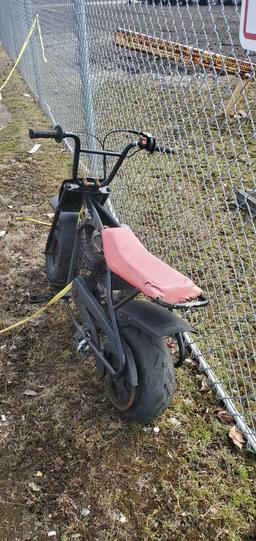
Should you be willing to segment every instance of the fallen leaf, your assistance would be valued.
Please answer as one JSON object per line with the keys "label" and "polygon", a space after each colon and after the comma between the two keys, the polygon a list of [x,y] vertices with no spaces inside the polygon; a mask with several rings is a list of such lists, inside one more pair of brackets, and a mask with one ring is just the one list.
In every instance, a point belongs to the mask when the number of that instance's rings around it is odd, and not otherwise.
{"label": "fallen leaf", "polygon": [[168,420],[168,422],[172,425],[176,427],[178,427],[182,424],[181,421],[180,421],[174,417],[169,417]]}
{"label": "fallen leaf", "polygon": [[245,118],[249,117],[248,116],[248,114],[243,110],[240,109],[236,112],[238,113],[240,117]]}
{"label": "fallen leaf", "polygon": [[116,422],[111,422],[109,426],[109,429],[113,430],[117,430],[122,428],[122,422],[120,421]]}
{"label": "fallen leaf", "polygon": [[245,441],[245,440],[242,434],[236,426],[237,425],[233,425],[230,429],[229,434],[229,436],[232,440],[235,445],[241,449],[242,449],[243,444]]}
{"label": "fallen leaf", "polygon": [[88,508],[83,508],[81,511],[81,515],[84,517],[88,516],[90,513],[90,506],[86,507]]}
{"label": "fallen leaf", "polygon": [[192,359],[193,358],[187,357],[184,362],[188,365],[190,365],[194,367],[195,366],[197,366],[197,362]]}
{"label": "fallen leaf", "polygon": [[39,492],[41,489],[40,487],[33,482],[29,482],[31,483],[28,483],[29,488],[31,488],[31,490],[35,492]]}
{"label": "fallen leaf", "polygon": [[184,398],[183,401],[183,403],[189,407],[193,405],[194,405],[194,401],[188,398]]}
{"label": "fallen leaf", "polygon": [[208,391],[211,387],[211,383],[207,377],[203,377],[201,385],[201,391]]}
{"label": "fallen leaf", "polygon": [[127,522],[127,519],[122,512],[118,511],[112,514],[112,518],[117,521],[118,521],[123,524]]}
{"label": "fallen leaf", "polygon": [[33,154],[37,152],[41,146],[41,144],[37,143],[28,151],[29,154]]}
{"label": "fallen leaf", "polygon": [[28,390],[26,390],[22,393],[27,396],[37,396],[37,392],[36,391],[27,389]]}
{"label": "fallen leaf", "polygon": [[220,410],[217,415],[220,420],[224,423],[226,424],[230,424],[233,423],[233,417],[230,413],[225,410]]}

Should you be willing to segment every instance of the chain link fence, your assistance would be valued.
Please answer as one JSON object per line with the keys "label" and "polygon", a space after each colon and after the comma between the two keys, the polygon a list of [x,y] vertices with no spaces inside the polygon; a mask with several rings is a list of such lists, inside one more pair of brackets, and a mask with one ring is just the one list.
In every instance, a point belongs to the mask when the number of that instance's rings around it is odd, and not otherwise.
{"label": "chain link fence", "polygon": [[[177,153],[174,157],[139,155],[127,161],[113,187],[112,204],[119,219],[129,224],[149,249],[199,284],[211,299],[208,309],[188,314],[198,331],[197,339],[187,337],[192,351],[247,438],[249,448],[256,451],[256,350],[255,271],[256,253],[255,230],[256,198],[255,57],[242,49],[239,43],[240,6],[238,1],[200,2],[151,1],[95,0],[2,0],[0,7],[0,38],[11,59],[16,59],[34,17],[38,14],[47,63],[44,59],[38,30],[34,33],[19,65],[20,72],[53,123],[61,124],[64,129],[97,134],[100,138],[109,130],[119,128],[142,129],[153,133],[160,143],[176,147]],[[126,137],[119,134],[112,137],[109,144],[111,148],[121,147]],[[100,174],[100,163],[94,161],[85,165]],[[95,144],[89,135],[83,135],[85,144]]]}

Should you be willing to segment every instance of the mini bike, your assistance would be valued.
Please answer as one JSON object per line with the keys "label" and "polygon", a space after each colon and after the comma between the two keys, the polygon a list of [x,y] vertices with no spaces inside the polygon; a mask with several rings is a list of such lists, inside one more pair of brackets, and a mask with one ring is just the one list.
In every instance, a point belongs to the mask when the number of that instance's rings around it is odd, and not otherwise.
{"label": "mini bike", "polygon": [[[110,194],[110,185],[124,160],[131,155],[131,150],[165,153],[174,153],[174,149],[159,146],[150,134],[133,130],[121,130],[137,136],[137,140],[131,142],[120,152],[105,149],[106,139],[111,132],[105,137],[100,150],[82,149],[79,136],[75,133],[65,133],[59,125],[53,130],[29,130],[29,138],[51,138],[60,143],[63,139],[70,138],[74,140],[74,150],[72,178],[63,182],[58,195],[50,199],[50,204],[55,212],[46,246],[46,272],[51,285],[59,289],[72,282],[71,292],[64,300],[69,315],[75,327],[75,340],[77,351],[83,359],[92,351],[95,358],[99,376],[104,379],[107,393],[114,406],[129,419],[147,422],[159,415],[169,406],[175,389],[174,359],[163,338],[172,337],[177,340],[179,352],[178,366],[183,363],[185,356],[184,332],[194,331],[191,325],[174,314],[172,310],[197,308],[206,305],[208,301],[202,294],[201,290],[192,281],[151,254],[128,227],[120,224],[110,211],[106,203]],[[79,158],[83,152],[103,156],[103,178],[78,177]],[[107,157],[118,158],[111,172],[107,171]]]}

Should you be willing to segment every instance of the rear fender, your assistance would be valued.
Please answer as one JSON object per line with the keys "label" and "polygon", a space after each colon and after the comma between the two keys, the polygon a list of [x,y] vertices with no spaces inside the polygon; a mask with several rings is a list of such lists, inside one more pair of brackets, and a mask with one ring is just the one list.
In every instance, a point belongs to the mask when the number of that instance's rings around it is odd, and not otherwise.
{"label": "rear fender", "polygon": [[158,337],[170,336],[174,336],[178,333],[191,332],[197,332],[189,323],[175,315],[175,314],[167,309],[153,303],[145,301],[134,301],[130,301],[121,307],[116,312],[116,316],[120,325],[132,325],[147,333],[152,334]]}

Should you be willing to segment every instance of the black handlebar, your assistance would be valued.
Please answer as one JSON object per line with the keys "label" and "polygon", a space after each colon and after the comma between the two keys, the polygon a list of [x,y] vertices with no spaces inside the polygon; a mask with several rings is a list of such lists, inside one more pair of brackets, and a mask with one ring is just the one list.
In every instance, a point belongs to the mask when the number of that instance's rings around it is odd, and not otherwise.
{"label": "black handlebar", "polygon": [[[48,130],[39,130],[31,128],[29,130],[29,135],[30,139],[45,138],[50,139],[54,139],[58,143],[62,142],[63,139],[68,136],[77,139],[77,135],[64,133],[61,126],[57,125],[54,129]],[[176,153],[176,150],[174,148],[158,145],[157,146],[155,140],[151,134],[140,132],[137,133],[142,136],[139,140],[138,143],[139,148],[145,150],[149,151],[150,153],[157,152],[161,153],[172,154]]]}
{"label": "black handlebar", "polygon": [[158,145],[156,145],[154,151],[155,152],[157,152],[169,154],[175,154],[176,152],[175,148],[169,147]]}
{"label": "black handlebar", "polygon": [[62,142],[62,141],[66,134],[65,134],[60,126],[56,126],[54,129],[48,130],[37,130],[30,128],[29,131],[29,135],[30,139],[44,138],[53,139],[58,143]]}
{"label": "black handlebar", "polygon": [[[74,133],[64,132],[58,124],[54,129],[46,130],[29,129],[29,135],[30,139],[44,138],[47,139],[53,139],[58,143],[62,142],[63,139],[68,138],[73,138],[75,145],[72,172],[73,181],[78,182],[77,176],[78,172],[80,152],[95,154],[100,154],[106,156],[114,153],[104,150],[100,151],[96,151],[91,149],[81,149],[80,137]],[[140,135],[139,140],[129,143],[120,154],[115,154],[119,157],[113,169],[110,174],[101,184],[101,186],[107,186],[114,177],[129,152],[132,148],[139,147],[140,150],[145,150],[151,153],[157,152],[161,153],[170,154],[176,153],[176,150],[173,148],[157,145],[154,137],[149,133],[127,130],[131,133],[134,133]]]}
{"label": "black handlebar", "polygon": [[173,148],[157,145],[156,142],[155,138],[150,134],[141,132],[140,134],[141,136],[138,142],[138,145],[141,150],[145,150],[151,153],[157,152],[161,153],[172,154],[176,153],[176,150]]}

